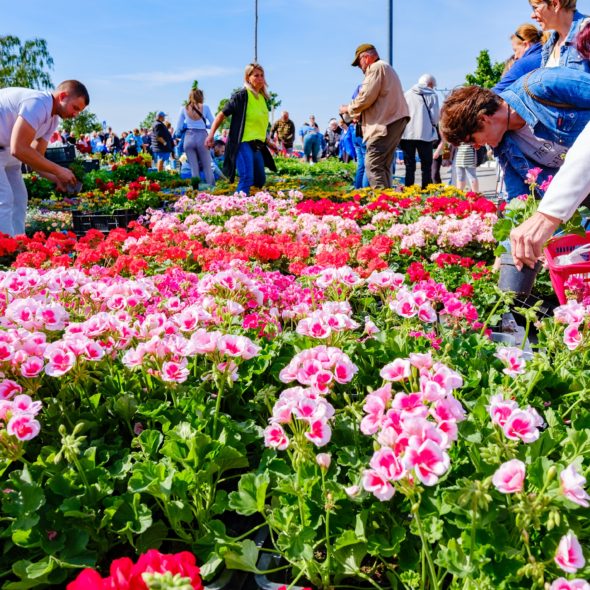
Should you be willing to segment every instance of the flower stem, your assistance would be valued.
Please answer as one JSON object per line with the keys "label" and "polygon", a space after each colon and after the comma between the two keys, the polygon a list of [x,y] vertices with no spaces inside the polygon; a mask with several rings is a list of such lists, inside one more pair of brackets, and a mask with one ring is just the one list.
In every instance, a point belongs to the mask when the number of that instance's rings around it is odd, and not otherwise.
{"label": "flower stem", "polygon": [[414,515],[422,543],[422,549],[425,556],[432,581],[432,588],[435,590],[439,590],[438,579],[428,545],[424,532],[419,512],[419,502],[414,505],[415,507],[412,511]]}

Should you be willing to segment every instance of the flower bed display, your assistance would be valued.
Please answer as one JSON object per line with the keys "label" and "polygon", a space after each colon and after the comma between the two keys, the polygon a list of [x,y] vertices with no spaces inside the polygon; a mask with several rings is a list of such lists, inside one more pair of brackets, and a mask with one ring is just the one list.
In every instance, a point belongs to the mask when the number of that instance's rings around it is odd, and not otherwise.
{"label": "flower bed display", "polygon": [[[7,588],[78,587],[87,579],[104,588],[112,564],[149,588],[200,587],[194,560],[184,569],[152,569],[148,577],[136,556],[150,550],[194,553],[205,585],[225,567],[260,575],[259,556],[267,551],[279,556],[280,584],[322,588],[487,589],[584,588],[589,529],[586,483],[590,451],[589,309],[574,300],[558,308],[554,318],[537,319],[535,309],[521,309],[527,335],[534,324],[538,342],[532,353],[492,342],[489,332],[512,301],[494,287],[492,229],[496,219],[493,205],[478,196],[392,192],[349,200],[312,202],[296,191],[287,194],[225,197],[204,194],[179,199],[171,212],[156,211],[127,230],[91,231],[83,238],[58,233],[0,241],[16,262],[0,276],[0,451],[3,585]],[[263,547],[256,537],[264,526],[270,531]]]}

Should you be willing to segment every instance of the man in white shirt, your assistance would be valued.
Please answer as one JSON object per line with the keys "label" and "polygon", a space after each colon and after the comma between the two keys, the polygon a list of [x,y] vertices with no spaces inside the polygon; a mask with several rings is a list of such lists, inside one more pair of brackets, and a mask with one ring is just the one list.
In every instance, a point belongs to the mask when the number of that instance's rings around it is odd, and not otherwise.
{"label": "man in white shirt", "polygon": [[71,171],[52,162],[44,156],[50,137],[56,129],[61,119],[75,118],[89,103],[89,96],[86,87],[80,82],[73,80],[63,81],[53,92],[35,90],[24,88],[10,88],[0,89],[0,232],[13,236],[24,233],[28,195],[21,173],[21,163],[25,163],[38,173],[56,184],[58,189],[62,190],[77,183],[76,178]]}

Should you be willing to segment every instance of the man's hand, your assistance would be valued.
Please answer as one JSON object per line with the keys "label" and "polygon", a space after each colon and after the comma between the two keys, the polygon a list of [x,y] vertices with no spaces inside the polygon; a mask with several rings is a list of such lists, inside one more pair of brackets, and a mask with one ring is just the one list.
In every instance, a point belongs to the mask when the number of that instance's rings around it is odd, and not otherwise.
{"label": "man's hand", "polygon": [[67,190],[67,186],[75,186],[77,183],[77,179],[73,172],[68,169],[60,166],[55,174],[56,181],[56,185],[59,190],[63,191]]}
{"label": "man's hand", "polygon": [[510,238],[512,254],[515,265],[519,271],[525,265],[534,268],[535,264],[542,254],[544,245],[561,223],[560,219],[545,214],[540,212],[537,212],[522,224],[511,231]]}
{"label": "man's hand", "polygon": [[205,146],[208,148],[213,148],[214,143],[214,139],[213,135],[209,134],[206,139],[205,142]]}

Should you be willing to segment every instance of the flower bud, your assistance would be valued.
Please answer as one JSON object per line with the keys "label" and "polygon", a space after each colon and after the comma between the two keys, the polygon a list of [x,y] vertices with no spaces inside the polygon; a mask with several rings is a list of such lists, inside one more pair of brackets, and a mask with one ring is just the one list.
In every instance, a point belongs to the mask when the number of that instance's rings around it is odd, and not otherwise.
{"label": "flower bud", "polygon": [[320,468],[327,471],[329,469],[331,462],[331,455],[328,453],[319,453],[316,457],[316,461]]}

